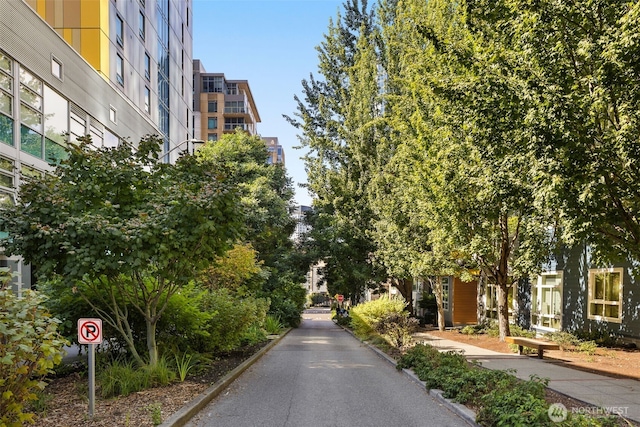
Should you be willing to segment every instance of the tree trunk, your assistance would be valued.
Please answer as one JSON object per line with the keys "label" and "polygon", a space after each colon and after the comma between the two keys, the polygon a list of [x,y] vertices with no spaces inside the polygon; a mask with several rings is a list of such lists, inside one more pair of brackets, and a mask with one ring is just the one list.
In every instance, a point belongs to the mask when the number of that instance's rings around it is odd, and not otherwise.
{"label": "tree trunk", "polygon": [[498,311],[498,322],[500,337],[500,341],[504,341],[506,336],[510,336],[509,316],[508,309],[509,311],[508,302],[508,287],[504,284],[498,284],[497,287]]}
{"label": "tree trunk", "polygon": [[394,279],[393,281],[394,285],[398,290],[407,303],[407,310],[409,311],[410,315],[414,315],[413,298],[413,283],[412,279],[408,279],[404,278],[405,279]]}
{"label": "tree trunk", "polygon": [[153,367],[157,365],[158,361],[158,351],[156,339],[156,334],[157,320],[146,319],[147,339],[146,338],[149,357],[149,366]]}
{"label": "tree trunk", "polygon": [[440,276],[436,276],[435,278],[431,277],[429,279],[431,287],[436,299],[437,309],[438,313],[437,318],[438,327],[439,331],[445,331],[445,321],[443,304],[442,291]]}
{"label": "tree trunk", "polygon": [[486,305],[485,301],[486,289],[486,274],[481,270],[477,282],[477,321],[479,325],[485,324],[487,320],[486,313]]}
{"label": "tree trunk", "polygon": [[510,239],[508,224],[508,215],[502,214],[499,221],[501,232],[500,250],[497,267],[494,275],[497,289],[498,307],[498,320],[500,341],[504,341],[506,336],[510,336],[508,313],[508,291],[509,287],[508,266],[508,260],[511,252]]}

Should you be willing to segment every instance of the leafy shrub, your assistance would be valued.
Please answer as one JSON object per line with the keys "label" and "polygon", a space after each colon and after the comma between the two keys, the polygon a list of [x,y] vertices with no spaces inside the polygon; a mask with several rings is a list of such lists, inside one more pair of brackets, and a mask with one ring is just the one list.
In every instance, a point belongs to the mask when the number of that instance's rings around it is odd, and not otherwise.
{"label": "leafy shrub", "polygon": [[411,334],[416,331],[419,325],[419,320],[415,318],[410,317],[408,312],[391,312],[385,314],[374,322],[373,326],[374,330],[385,338],[393,347],[400,348],[410,344],[411,340]]}
{"label": "leafy shrub", "polygon": [[554,342],[558,344],[563,351],[574,349],[578,345],[580,341],[576,336],[568,332],[563,331],[554,332],[545,334],[545,337]]}
{"label": "leafy shrub", "polygon": [[282,323],[279,317],[270,314],[267,315],[264,323],[264,327],[265,331],[269,334],[279,334],[283,327]]}
{"label": "leafy shrub", "polygon": [[5,289],[3,282],[0,286],[0,425],[21,425],[32,420],[34,414],[27,411],[24,404],[38,399],[36,392],[43,390],[46,384],[43,380],[44,376],[53,372],[52,369],[62,361],[62,348],[67,342],[58,332],[59,321],[51,316],[42,304],[46,298],[37,292],[30,290],[24,291],[22,297],[17,297],[11,289]]}
{"label": "leafy shrub", "polygon": [[589,355],[594,355],[596,352],[598,346],[597,345],[595,341],[591,340],[592,341],[584,341],[579,343],[577,348],[579,352],[585,353]]}
{"label": "leafy shrub", "polygon": [[241,345],[253,345],[262,342],[264,342],[267,338],[265,331],[260,325],[254,324],[249,327],[242,335],[241,340]]}
{"label": "leafy shrub", "polygon": [[177,373],[179,378],[181,382],[184,382],[189,372],[196,367],[198,363],[197,358],[195,358],[191,355],[184,353],[180,358],[177,353],[174,355]]}
{"label": "leafy shrub", "polygon": [[355,334],[362,338],[367,338],[375,332],[374,328],[376,323],[387,314],[392,313],[402,313],[406,305],[405,301],[401,298],[392,297],[384,295],[379,298],[353,307],[350,312],[351,324]]}
{"label": "leafy shrub", "polygon": [[211,312],[211,316],[204,327],[209,335],[205,340],[198,342],[197,349],[203,352],[214,352],[231,350],[241,345],[243,338],[252,326],[262,324],[267,315],[268,301],[251,297],[240,298],[232,294],[229,290],[219,289],[207,293],[204,297],[202,310]]}
{"label": "leafy shrub", "polygon": [[125,396],[148,388],[166,385],[175,380],[176,376],[175,372],[170,367],[165,357],[161,357],[155,366],[148,365],[139,369],[134,361],[121,358],[117,358],[98,371],[98,381],[100,385],[101,395],[106,398],[117,396]]}
{"label": "leafy shrub", "polygon": [[545,383],[533,377],[530,381],[519,381],[511,385],[510,389],[499,388],[490,391],[481,398],[481,406],[477,413],[476,421],[484,426],[546,426],[553,425],[548,415],[548,405],[544,398]]}

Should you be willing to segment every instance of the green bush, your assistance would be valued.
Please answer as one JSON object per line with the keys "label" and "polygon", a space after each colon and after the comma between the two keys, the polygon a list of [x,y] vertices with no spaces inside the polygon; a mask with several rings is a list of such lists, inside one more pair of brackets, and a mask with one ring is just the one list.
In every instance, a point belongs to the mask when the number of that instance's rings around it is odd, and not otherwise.
{"label": "green bush", "polygon": [[252,326],[263,324],[268,308],[268,301],[251,297],[237,297],[228,290],[224,289],[220,289],[209,292],[204,298],[202,310],[211,312],[211,317],[204,327],[209,335],[207,339],[198,343],[199,350],[203,352],[211,352],[228,351],[238,347],[242,344],[243,338]]}
{"label": "green bush", "polygon": [[419,320],[415,318],[410,317],[408,312],[404,311],[399,313],[395,312],[386,313],[380,318],[375,321],[373,326],[374,330],[386,339],[393,347],[400,348],[409,345],[412,339],[411,334],[416,331],[419,326]]}
{"label": "green bush", "polygon": [[406,302],[401,298],[391,297],[387,295],[383,295],[378,299],[360,304],[350,309],[351,325],[355,334],[362,338],[367,338],[375,333],[375,324],[387,314],[392,313],[402,313],[406,306]]}
{"label": "green bush", "polygon": [[11,289],[4,289],[4,281],[0,286],[0,425],[21,425],[27,422],[31,422],[34,415],[26,410],[25,404],[38,398],[37,392],[43,390],[46,384],[43,380],[45,375],[53,373],[52,369],[62,361],[62,348],[67,342],[58,332],[59,321],[51,316],[42,304],[46,298],[37,292],[30,290],[24,291],[22,297],[17,297]]}

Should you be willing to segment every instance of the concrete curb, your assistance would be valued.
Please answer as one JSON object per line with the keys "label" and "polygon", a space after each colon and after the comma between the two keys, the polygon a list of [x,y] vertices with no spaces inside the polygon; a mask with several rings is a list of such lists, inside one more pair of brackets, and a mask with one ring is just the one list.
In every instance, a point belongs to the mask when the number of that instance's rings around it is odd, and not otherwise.
{"label": "concrete curb", "polygon": [[[475,427],[480,427],[475,421],[476,417],[476,413],[472,410],[465,406],[448,399],[443,396],[443,391],[435,389],[432,389],[427,392],[432,398],[445,406],[465,421],[468,425]],[[376,347],[371,345],[357,337],[350,329],[342,327],[344,330],[360,341],[380,357],[395,367],[397,363],[394,359]],[[421,381],[413,371],[409,369],[402,369],[403,374],[412,381],[417,384],[426,389],[426,383]]]}
{"label": "concrete curb", "polygon": [[161,427],[182,427],[234,381],[247,369],[256,362],[282,339],[293,328],[288,328],[264,347],[222,378],[215,383],[204,392],[172,415],[159,426]]}

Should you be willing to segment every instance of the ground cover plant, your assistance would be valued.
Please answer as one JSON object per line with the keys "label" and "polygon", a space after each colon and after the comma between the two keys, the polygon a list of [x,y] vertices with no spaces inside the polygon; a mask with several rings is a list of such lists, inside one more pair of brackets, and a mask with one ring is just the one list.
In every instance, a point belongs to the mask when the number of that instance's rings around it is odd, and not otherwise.
{"label": "ground cover plant", "polygon": [[462,354],[454,352],[440,352],[432,346],[418,344],[406,352],[397,363],[397,369],[411,368],[421,380],[426,382],[427,389],[441,389],[445,397],[475,409],[477,414],[476,421],[483,426],[565,426],[617,426],[617,418],[610,416],[592,417],[581,414],[568,413],[568,418],[560,423],[551,421],[548,414],[549,406],[545,399],[545,389],[548,381],[536,376],[527,381],[520,380],[507,371],[486,370],[478,365],[468,363]]}

